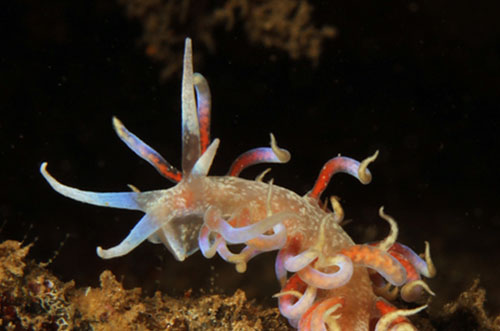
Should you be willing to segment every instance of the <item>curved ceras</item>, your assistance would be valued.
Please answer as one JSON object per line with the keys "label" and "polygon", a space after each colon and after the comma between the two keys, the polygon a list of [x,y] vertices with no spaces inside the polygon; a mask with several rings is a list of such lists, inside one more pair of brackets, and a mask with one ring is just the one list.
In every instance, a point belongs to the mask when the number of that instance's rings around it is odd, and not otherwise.
{"label": "curved ceras", "polygon": [[[424,284],[415,273],[429,277],[436,273],[428,253],[425,262],[407,247],[395,242],[397,235],[397,224],[381,211],[380,215],[392,225],[390,235],[380,243],[369,245],[356,245],[340,226],[344,214],[337,197],[330,198],[333,212],[321,207],[319,199],[334,174],[340,172],[352,175],[365,185],[371,181],[371,175],[367,167],[377,156],[378,152],[361,162],[342,156],[335,157],[326,163],[311,191],[302,197],[284,188],[262,181],[268,169],[254,181],[237,178],[241,171],[252,165],[262,163],[287,163],[291,153],[279,147],[272,133],[270,146],[253,149],[239,156],[232,165],[227,176],[219,177],[207,176],[219,144],[218,138],[210,142],[210,118],[211,98],[207,81],[201,74],[193,73],[191,40],[187,37],[185,45],[182,86],[182,171],[177,170],[156,151],[128,130],[117,118],[113,118],[113,126],[120,139],[139,156],[148,162],[163,176],[177,185],[169,189],[145,192],[140,192],[132,186],[133,192],[103,193],[84,191],[61,184],[47,172],[45,162],[40,167],[42,175],[57,192],[70,198],[94,205],[143,211],[145,215],[119,245],[108,249],[97,248],[97,255],[106,259],[125,255],[147,239],[154,243],[163,243],[180,262],[199,249],[208,259],[218,254],[225,260],[234,264],[239,272],[245,272],[248,261],[254,256],[266,251],[279,250],[275,270],[283,289],[277,295],[281,312],[295,326],[302,330],[368,330],[371,319],[378,320],[376,330],[411,328],[411,324],[404,317],[425,307],[412,310],[398,310],[375,295],[367,270],[372,270],[375,291],[386,298],[389,291],[387,284],[396,288],[402,285],[402,297],[414,299]],[[227,245],[244,244],[244,248],[238,253],[232,253]]]}
{"label": "curved ceras", "polygon": [[[430,246],[428,242],[425,242],[425,251],[423,259],[408,247],[399,243],[395,242],[388,246],[387,252],[400,262],[405,269],[407,276],[405,284],[400,289],[401,298],[407,302],[412,302],[417,301],[421,298],[424,291],[432,295],[436,295],[422,279],[422,276],[429,278],[435,277],[436,271],[430,255]],[[391,288],[391,284],[385,282],[379,274],[371,274],[374,287],[374,292],[378,295],[390,300],[396,299],[399,291],[398,287]]]}

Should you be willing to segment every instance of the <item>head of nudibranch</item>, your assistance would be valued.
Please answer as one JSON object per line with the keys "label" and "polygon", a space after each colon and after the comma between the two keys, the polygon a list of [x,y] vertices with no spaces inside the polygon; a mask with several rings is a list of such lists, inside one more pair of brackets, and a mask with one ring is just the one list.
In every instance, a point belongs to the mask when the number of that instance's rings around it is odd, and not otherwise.
{"label": "head of nudibranch", "polygon": [[[51,176],[47,170],[47,162],[42,162],[40,169],[41,173],[54,190],[69,198],[82,202],[100,206],[143,211],[145,215],[136,225],[125,239],[118,245],[109,249],[97,248],[97,254],[102,258],[107,259],[125,255],[147,239],[151,242],[164,244],[171,252],[177,260],[182,261],[200,248],[199,234],[204,222],[204,216],[211,203],[203,198],[204,192],[211,182],[206,179],[219,144],[219,139],[210,140],[210,122],[211,96],[207,80],[200,73],[193,73],[192,50],[191,40],[187,38],[185,44],[181,97],[182,101],[182,171],[178,170],[163,158],[159,153],[128,130],[119,119],[113,117],[112,124],[120,139],[135,153],[149,163],[164,177],[177,185],[168,189],[142,192],[130,184],[131,192],[115,192],[107,193],[84,191],[64,185]],[[251,165],[261,163],[287,163],[290,157],[289,151],[279,148],[273,135],[271,133],[271,147],[255,148],[241,155],[233,164],[228,175],[236,176],[245,168]]]}
{"label": "head of nudibranch", "polygon": [[97,254],[102,258],[107,259],[125,255],[147,239],[154,243],[163,243],[180,262],[198,250],[198,233],[203,221],[203,215],[197,213],[189,192],[185,189],[186,183],[190,183],[206,176],[209,170],[220,141],[216,138],[210,145],[210,109],[211,98],[207,81],[201,74],[193,73],[192,52],[191,40],[187,37],[185,45],[182,86],[182,171],[178,170],[168,162],[156,151],[132,133],[114,116],[112,122],[117,135],[130,149],[153,166],[161,175],[177,185],[169,189],[143,192],[130,185],[132,192],[119,192],[105,193],[85,191],[63,185],[48,173],[46,162],[42,163],[40,171],[52,188],[62,195],[78,201],[100,206],[143,211],[145,215],[119,245],[109,249],[97,248]]}

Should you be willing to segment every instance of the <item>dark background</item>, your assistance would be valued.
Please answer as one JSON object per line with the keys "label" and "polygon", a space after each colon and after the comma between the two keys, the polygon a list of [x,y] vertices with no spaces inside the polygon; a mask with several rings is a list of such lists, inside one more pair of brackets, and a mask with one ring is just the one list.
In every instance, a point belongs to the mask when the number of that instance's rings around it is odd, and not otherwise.
{"label": "dark background", "polygon": [[[212,135],[222,140],[212,173],[223,176],[234,158],[249,148],[268,145],[268,132],[273,132],[281,145],[293,153],[290,164],[272,167],[275,183],[303,194],[310,189],[323,163],[339,153],[362,160],[379,148],[380,158],[370,167],[375,179],[367,187],[344,175],[335,176],[326,193],[341,196],[347,219],[353,219],[345,228],[358,243],[383,238],[389,230],[376,214],[380,205],[400,223],[399,241],[423,252],[423,242],[428,239],[439,275],[428,283],[437,294],[433,308],[453,299],[479,276],[487,292],[489,310],[500,313],[499,258],[500,210],[499,129],[500,44],[499,3],[495,1],[471,2],[432,1],[398,2],[326,1],[315,2],[314,22],[333,25],[339,30],[338,38],[326,42],[317,68],[305,60],[293,61],[283,51],[251,45],[242,31],[214,31],[217,52],[210,54],[193,35],[194,51],[203,61],[194,67],[208,78],[213,96]],[[140,217],[138,213],[88,206],[66,199],[51,190],[38,171],[41,161],[49,161],[48,170],[63,183],[83,189],[102,191],[124,191],[128,182],[144,190],[164,188],[171,185],[125,147],[113,133],[110,116],[117,115],[130,130],[161,152],[168,161],[180,166],[180,75],[161,83],[159,76],[162,65],[150,61],[137,41],[141,35],[140,22],[127,19],[123,8],[112,1],[46,1],[41,3],[20,0],[2,9],[2,50],[0,54],[0,205],[1,239],[36,241],[30,256],[42,262],[50,259],[64,240],[64,246],[49,268],[64,281],[75,279],[78,286],[98,285],[98,274],[109,268],[129,287],[140,286],[149,294],[158,289],[177,296],[189,289],[230,293],[242,287],[249,297],[273,305],[272,294],[278,291],[273,269],[274,252],[251,261],[246,275],[237,274],[232,266],[217,259],[206,260],[198,253],[183,263],[176,262],[162,246],[145,243],[125,257],[104,261],[95,255],[95,246],[111,247],[120,242]],[[250,179],[266,167],[262,166],[243,173]]]}

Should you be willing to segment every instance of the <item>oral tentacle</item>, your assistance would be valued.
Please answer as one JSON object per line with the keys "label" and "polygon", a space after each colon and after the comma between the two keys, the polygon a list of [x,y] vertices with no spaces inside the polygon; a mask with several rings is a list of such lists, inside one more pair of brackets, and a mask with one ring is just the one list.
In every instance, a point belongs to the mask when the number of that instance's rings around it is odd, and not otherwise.
{"label": "oral tentacle", "polygon": [[135,226],[124,240],[118,245],[109,249],[102,249],[101,247],[97,247],[97,255],[104,259],[108,259],[126,255],[153,234],[161,227],[155,219],[146,214]]}
{"label": "oral tentacle", "polygon": [[119,137],[133,152],[153,166],[162,176],[175,183],[179,182],[182,178],[182,173],[163,158],[158,152],[148,145],[135,135],[128,130],[118,118],[113,117],[112,122],[115,131]]}
{"label": "oral tentacle", "polygon": [[134,210],[143,210],[142,207],[138,201],[138,198],[141,193],[133,192],[96,192],[80,190],[60,183],[46,170],[47,163],[45,162],[41,164],[40,171],[43,176],[53,189],[62,195],[81,202],[104,207],[109,207]]}

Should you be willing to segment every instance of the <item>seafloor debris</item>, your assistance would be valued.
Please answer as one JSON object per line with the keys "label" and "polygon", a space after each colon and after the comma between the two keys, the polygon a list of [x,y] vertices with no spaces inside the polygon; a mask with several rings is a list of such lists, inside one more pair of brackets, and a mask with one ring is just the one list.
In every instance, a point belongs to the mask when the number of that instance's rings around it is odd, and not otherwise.
{"label": "seafloor debris", "polygon": [[[196,297],[189,291],[182,298],[172,298],[158,292],[152,297],[142,296],[140,288],[125,290],[110,271],[104,271],[100,277],[101,284],[99,288],[77,288],[72,281],[65,283],[61,282],[40,264],[25,259],[30,247],[15,241],[6,241],[0,244],[0,329],[5,330],[188,330],[291,330],[284,318],[280,316],[278,309],[263,307],[247,300],[243,291],[238,290],[232,296],[214,295],[204,295]],[[476,281],[470,289],[462,293],[457,300],[444,306],[442,311],[434,313],[430,317],[420,316],[413,321],[420,330],[500,330],[500,315],[494,319],[488,317],[483,308],[485,292]]]}
{"label": "seafloor debris", "polygon": [[119,0],[126,8],[128,16],[134,18],[139,18],[142,23],[143,31],[142,42],[145,46],[147,55],[165,66],[161,74],[162,78],[167,78],[181,68],[181,51],[185,37],[189,36],[204,43],[205,47],[214,53],[216,45],[214,36],[215,30],[219,27],[224,27],[227,32],[232,31],[238,27],[245,32],[250,42],[254,44],[286,51],[293,60],[306,58],[317,64],[321,51],[324,39],[336,37],[336,28],[331,26],[315,27],[312,21],[313,6],[305,0],[272,0],[268,1],[228,0],[216,7],[212,2],[204,0],[198,1],[160,0]]}

